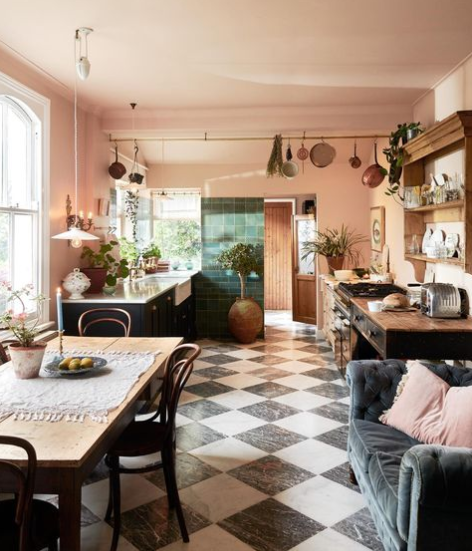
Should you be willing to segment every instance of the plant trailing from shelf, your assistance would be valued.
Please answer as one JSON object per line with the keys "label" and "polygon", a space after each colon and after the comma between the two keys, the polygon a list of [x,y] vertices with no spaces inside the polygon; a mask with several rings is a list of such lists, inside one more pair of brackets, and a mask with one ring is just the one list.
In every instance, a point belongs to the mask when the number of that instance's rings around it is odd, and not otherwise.
{"label": "plant trailing from shelf", "polygon": [[116,286],[118,276],[124,278],[129,275],[128,261],[124,258],[118,260],[112,253],[115,246],[120,244],[116,241],[111,241],[108,243],[102,243],[97,251],[94,250],[87,246],[84,246],[82,251],[81,258],[85,260],[88,264],[88,268],[83,269],[89,274],[90,269],[101,269],[105,271],[105,284],[110,287]]}
{"label": "plant trailing from shelf", "polygon": [[389,139],[389,147],[382,150],[390,166],[388,173],[389,186],[385,194],[392,197],[398,196],[401,202],[403,201],[403,196],[401,192],[400,180],[404,159],[404,151],[403,147],[408,141],[424,131],[420,122],[398,124],[396,131],[391,132]]}
{"label": "plant trailing from shelf", "polygon": [[313,240],[302,242],[302,259],[306,259],[311,255],[317,255],[326,256],[331,274],[336,269],[341,269],[346,258],[353,264],[357,265],[361,256],[358,247],[360,244],[368,241],[367,237],[350,229],[343,224],[340,230],[336,229],[327,229],[324,231],[317,231]]}
{"label": "plant trailing from shelf", "polygon": [[283,163],[282,142],[283,144],[282,135],[278,133],[274,138],[272,150],[269,159],[267,166],[266,173],[267,177],[272,177],[276,175],[282,177],[283,175],[282,169]]}
{"label": "plant trailing from shelf", "polygon": [[232,270],[237,273],[240,279],[241,287],[241,296],[236,299],[228,314],[228,322],[230,331],[241,343],[250,343],[254,341],[261,330],[263,326],[263,315],[262,310],[258,303],[252,298],[246,296],[246,278],[252,271],[260,275],[262,263],[260,259],[260,252],[257,247],[251,244],[238,243],[233,246],[223,251],[215,258],[215,262],[224,270]]}
{"label": "plant trailing from shelf", "polygon": [[125,194],[125,213],[132,226],[132,233],[133,241],[137,242],[137,216],[139,205],[139,191],[133,192],[128,190]]}

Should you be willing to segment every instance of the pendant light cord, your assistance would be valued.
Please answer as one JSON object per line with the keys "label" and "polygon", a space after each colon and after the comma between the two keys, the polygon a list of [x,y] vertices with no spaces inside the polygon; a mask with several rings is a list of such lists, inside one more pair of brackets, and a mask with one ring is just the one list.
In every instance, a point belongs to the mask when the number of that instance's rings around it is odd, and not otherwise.
{"label": "pendant light cord", "polygon": [[77,90],[78,86],[77,79],[77,71],[75,67],[77,60],[77,46],[79,42],[79,49],[80,47],[80,37],[78,33],[76,35],[74,45],[74,114],[74,171],[75,193],[75,205],[76,225],[77,227],[78,207],[78,118],[77,113],[78,107]]}

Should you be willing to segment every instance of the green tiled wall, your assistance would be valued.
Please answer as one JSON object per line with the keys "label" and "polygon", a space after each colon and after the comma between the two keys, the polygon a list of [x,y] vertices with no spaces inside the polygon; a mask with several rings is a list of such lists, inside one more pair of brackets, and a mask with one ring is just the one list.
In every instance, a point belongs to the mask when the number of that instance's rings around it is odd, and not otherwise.
{"label": "green tiled wall", "polygon": [[[228,328],[227,319],[228,312],[235,299],[240,293],[239,277],[235,275],[229,276],[215,265],[214,258],[222,250],[230,247],[239,242],[261,245],[261,255],[263,255],[264,235],[264,200],[260,198],[201,198],[202,255],[202,272],[195,280],[196,293],[197,329],[199,337],[220,338],[231,338]],[[247,296],[253,297],[264,309],[264,292],[263,277],[256,279],[247,278]],[[261,265],[264,257],[261,256]]]}

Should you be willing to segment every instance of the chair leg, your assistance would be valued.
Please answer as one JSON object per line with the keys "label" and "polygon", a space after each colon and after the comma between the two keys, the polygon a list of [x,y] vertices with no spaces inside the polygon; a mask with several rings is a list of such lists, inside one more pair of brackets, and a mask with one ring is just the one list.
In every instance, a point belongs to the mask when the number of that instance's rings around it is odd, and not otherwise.
{"label": "chair leg", "polygon": [[168,488],[169,503],[171,498],[175,506],[178,521],[183,541],[188,544],[189,538],[182,509],[177,486],[175,468],[175,464],[173,455],[171,450],[169,459],[166,458],[167,467],[170,484]]}
{"label": "chair leg", "polygon": [[175,509],[175,501],[171,478],[170,475],[168,466],[173,459],[172,458],[167,451],[162,450],[161,454],[162,466],[165,480],[169,509]]}
{"label": "chair leg", "polygon": [[358,484],[356,476],[351,466],[349,466],[349,480],[351,483],[352,484],[358,486]]}
{"label": "chair leg", "polygon": [[112,497],[111,501],[114,519],[113,526],[113,536],[110,551],[116,551],[117,549],[121,526],[121,506],[120,485],[119,456],[114,456],[110,458],[110,481]]}
{"label": "chair leg", "polygon": [[113,498],[112,485],[111,474],[111,470],[110,468],[109,481],[109,494],[107,508],[104,519],[106,522],[110,522],[113,510]]}

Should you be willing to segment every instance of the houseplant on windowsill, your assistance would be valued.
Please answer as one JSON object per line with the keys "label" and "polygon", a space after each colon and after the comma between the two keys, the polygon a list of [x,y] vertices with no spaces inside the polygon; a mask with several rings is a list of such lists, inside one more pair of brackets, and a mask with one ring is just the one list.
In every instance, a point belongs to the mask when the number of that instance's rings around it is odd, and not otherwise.
{"label": "houseplant on windowsill", "polygon": [[158,264],[161,257],[161,251],[157,244],[152,242],[142,250],[142,257],[145,262],[145,269],[146,273],[153,273],[157,272]]}
{"label": "houseplant on windowsill", "polygon": [[230,332],[234,335],[237,340],[243,343],[251,343],[255,341],[258,333],[260,332],[263,326],[263,314],[261,308],[253,298],[246,296],[246,278],[252,271],[259,275],[261,274],[261,263],[258,257],[257,250],[254,245],[241,243],[238,243],[233,246],[221,252],[214,260],[222,270],[232,270],[238,274],[240,280],[241,290],[241,295],[232,306],[228,315],[228,320]]}
{"label": "houseplant on windowsill", "polygon": [[352,264],[357,265],[360,257],[360,253],[357,246],[368,241],[367,237],[352,230],[343,224],[340,230],[336,229],[327,229],[324,231],[317,231],[313,240],[302,243],[302,259],[305,259],[311,255],[320,255],[326,257],[330,274],[334,274],[334,270],[341,270],[346,259],[348,259]]}
{"label": "houseplant on windowsill", "polygon": [[118,245],[118,241],[111,241],[108,243],[102,243],[97,251],[94,250],[87,246],[83,247],[81,258],[88,262],[88,268],[82,268],[82,272],[86,274],[91,281],[91,285],[88,291],[90,293],[99,293],[103,290],[108,294],[113,294],[117,281],[118,277],[126,278],[129,274],[128,261],[125,259],[118,260],[112,253],[114,247]]}
{"label": "houseplant on windowsill", "polygon": [[[0,316],[0,325],[5,329],[11,331],[17,341],[10,344],[9,349],[13,367],[16,377],[22,379],[28,379],[38,377],[46,346],[45,342],[33,342],[39,331],[37,327],[41,319],[42,304],[48,299],[42,294],[34,295],[32,285],[27,285],[16,291],[12,290],[11,285],[5,282],[0,282],[0,294],[6,298],[7,304],[11,305],[10,309],[4,311]],[[32,316],[28,314],[26,301],[37,304],[36,315]],[[16,307],[19,302],[21,310],[17,311]]]}

